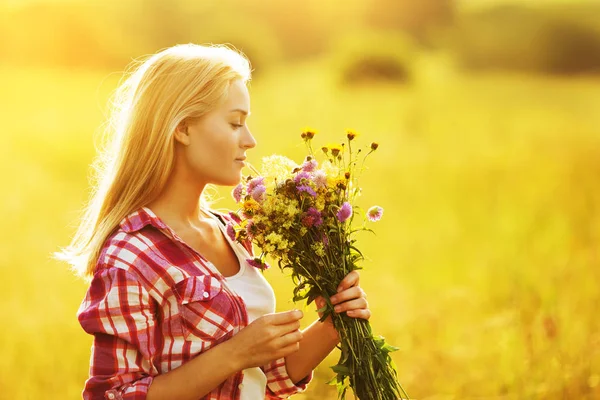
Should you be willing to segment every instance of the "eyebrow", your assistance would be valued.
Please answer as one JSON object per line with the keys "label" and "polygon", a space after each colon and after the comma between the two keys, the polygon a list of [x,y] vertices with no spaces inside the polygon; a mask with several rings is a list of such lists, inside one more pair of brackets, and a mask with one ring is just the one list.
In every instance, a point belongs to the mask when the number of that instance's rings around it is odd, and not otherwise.
{"label": "eyebrow", "polygon": [[234,109],[229,112],[240,112],[245,115],[249,116],[251,113],[241,109]]}

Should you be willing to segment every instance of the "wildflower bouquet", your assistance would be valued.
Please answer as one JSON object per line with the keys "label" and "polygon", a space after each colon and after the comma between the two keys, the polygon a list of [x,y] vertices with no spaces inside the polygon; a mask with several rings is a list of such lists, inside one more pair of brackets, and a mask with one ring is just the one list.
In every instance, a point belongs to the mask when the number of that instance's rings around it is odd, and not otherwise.
{"label": "wildflower bouquet", "polygon": [[364,257],[355,245],[354,234],[359,231],[372,231],[366,227],[366,220],[377,221],[382,217],[383,209],[377,206],[371,207],[367,212],[361,227],[355,228],[352,223],[357,214],[354,201],[360,190],[357,184],[357,174],[362,171],[365,158],[377,149],[377,143],[371,144],[359,168],[358,159],[362,149],[352,152],[352,145],[357,133],[348,129],[346,143],[321,148],[325,161],[319,166],[311,145],[315,132],[309,129],[301,134],[310,152],[301,166],[278,154],[263,159],[262,174],[255,170],[256,176],[247,178],[233,190],[233,197],[241,206],[237,225],[227,225],[228,235],[240,242],[251,240],[261,251],[260,255],[247,261],[254,266],[263,269],[268,268],[266,256],[276,260],[282,270],[290,270],[295,285],[293,301],[306,299],[309,304],[318,296],[325,298],[326,304],[320,311],[322,321],[331,316],[334,327],[339,332],[341,356],[337,364],[331,368],[337,375],[328,383],[337,385],[339,399],[343,399],[349,386],[359,399],[395,400],[409,397],[398,382],[394,365],[389,353],[398,349],[385,343],[384,337],[374,337],[368,320],[348,317],[345,313],[335,313],[330,300],[342,279],[351,271],[360,268],[358,264]]}

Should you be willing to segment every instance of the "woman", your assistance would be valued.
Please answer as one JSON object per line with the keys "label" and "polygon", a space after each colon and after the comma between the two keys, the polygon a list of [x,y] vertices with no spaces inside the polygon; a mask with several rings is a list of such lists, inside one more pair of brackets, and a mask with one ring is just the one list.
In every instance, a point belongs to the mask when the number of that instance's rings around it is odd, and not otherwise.
{"label": "woman", "polygon": [[[245,123],[251,111],[247,85],[250,79],[250,63],[240,53],[223,46],[202,46],[190,44],[171,47],[150,57],[134,69],[116,92],[115,108],[108,126],[113,137],[111,146],[104,151],[97,185],[71,246],[61,254],[82,274],[91,278],[90,286],[77,314],[84,331],[94,336],[89,377],[83,392],[84,399],[240,399],[283,398],[305,389],[312,377],[312,371],[339,341],[330,320],[316,321],[303,331],[299,330],[302,312],[298,310],[276,313],[273,290],[261,274],[245,261],[251,257],[251,245],[241,246],[224,235],[224,226],[232,217],[209,210],[204,191],[209,184],[234,186],[239,182],[246,152],[257,144]],[[333,302],[350,316],[369,319],[370,312],[357,275],[354,271],[343,280]],[[323,306],[323,298],[318,298],[317,307]]]}

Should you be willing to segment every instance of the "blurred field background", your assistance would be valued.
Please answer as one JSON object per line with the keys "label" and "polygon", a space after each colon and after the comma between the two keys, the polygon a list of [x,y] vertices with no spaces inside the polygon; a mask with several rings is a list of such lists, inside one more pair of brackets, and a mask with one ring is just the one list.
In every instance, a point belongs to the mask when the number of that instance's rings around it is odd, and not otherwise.
{"label": "blurred field background", "polygon": [[[247,54],[255,69],[249,125],[260,145],[248,154],[253,164],[274,151],[298,158],[305,153],[298,134],[306,124],[319,130],[316,144],[341,140],[347,126],[360,131],[362,144],[381,143],[362,179],[364,208],[377,204],[385,208],[384,219],[373,226],[378,236],[363,235],[358,243],[368,257],[361,281],[369,297],[374,330],[401,349],[393,354],[401,383],[413,399],[600,399],[600,72],[600,4],[596,1],[405,0],[259,1],[81,1],[1,0],[0,5],[0,114],[2,122],[0,222],[0,399],[77,399],[87,375],[91,338],[79,327],[75,314],[87,286],[49,255],[68,243],[89,190],[88,176],[108,98],[130,60],[177,43],[230,43]],[[335,399],[334,387],[327,386],[336,352],[319,367],[309,390],[295,399]],[[292,308],[290,280],[274,268],[266,274],[276,289],[279,311]],[[215,207],[233,207],[227,187]],[[306,325],[316,317],[311,306],[305,316]]]}

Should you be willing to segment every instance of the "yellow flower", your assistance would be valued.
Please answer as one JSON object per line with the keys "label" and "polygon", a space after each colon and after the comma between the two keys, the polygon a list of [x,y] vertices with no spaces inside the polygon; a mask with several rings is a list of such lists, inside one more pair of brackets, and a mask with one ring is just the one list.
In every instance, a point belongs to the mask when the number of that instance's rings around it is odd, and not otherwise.
{"label": "yellow flower", "polygon": [[344,147],[338,144],[330,144],[326,147],[328,147],[333,157],[337,157],[342,150],[343,148]]}
{"label": "yellow flower", "polygon": [[316,130],[310,127],[306,127],[301,134],[301,138],[305,140],[305,141],[313,139],[317,132]]}
{"label": "yellow flower", "polygon": [[359,133],[356,131],[352,129],[346,129],[346,133],[348,140],[352,141],[354,139],[358,136],[359,136]]}
{"label": "yellow flower", "polygon": [[243,211],[245,215],[251,216],[255,214],[256,212],[260,210],[260,204],[253,199],[251,198],[243,202]]}
{"label": "yellow flower", "polygon": [[315,243],[311,244],[311,249],[320,257],[325,257],[324,246],[322,242],[313,242]]}

